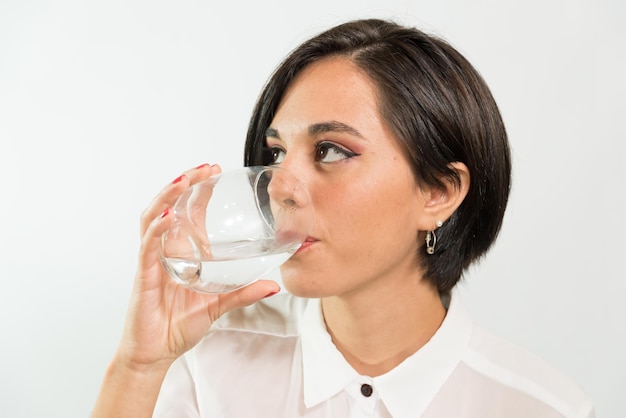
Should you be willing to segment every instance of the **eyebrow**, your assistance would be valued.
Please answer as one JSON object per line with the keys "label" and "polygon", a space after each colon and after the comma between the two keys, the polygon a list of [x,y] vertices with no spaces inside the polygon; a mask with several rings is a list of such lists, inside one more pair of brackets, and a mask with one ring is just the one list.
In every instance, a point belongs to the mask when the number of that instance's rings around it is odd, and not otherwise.
{"label": "eyebrow", "polygon": [[[363,136],[358,130],[353,127],[341,122],[335,121],[331,121],[327,122],[322,122],[313,124],[308,127],[308,134],[312,136],[328,132],[334,132],[347,133],[358,137],[363,139]],[[265,136],[278,139],[281,139],[278,130],[272,127],[268,127],[265,132]]]}

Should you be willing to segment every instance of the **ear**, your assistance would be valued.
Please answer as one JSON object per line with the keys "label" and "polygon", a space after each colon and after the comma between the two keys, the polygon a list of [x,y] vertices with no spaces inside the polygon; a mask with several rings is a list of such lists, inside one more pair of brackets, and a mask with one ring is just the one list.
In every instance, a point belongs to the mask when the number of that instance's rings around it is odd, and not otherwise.
{"label": "ear", "polygon": [[454,162],[449,165],[458,175],[460,183],[456,183],[444,178],[443,183],[444,187],[421,186],[424,199],[424,205],[422,215],[418,221],[418,229],[422,231],[436,230],[438,221],[445,222],[456,210],[461,204],[465,198],[468,192],[470,183],[470,174],[466,165],[460,162]]}

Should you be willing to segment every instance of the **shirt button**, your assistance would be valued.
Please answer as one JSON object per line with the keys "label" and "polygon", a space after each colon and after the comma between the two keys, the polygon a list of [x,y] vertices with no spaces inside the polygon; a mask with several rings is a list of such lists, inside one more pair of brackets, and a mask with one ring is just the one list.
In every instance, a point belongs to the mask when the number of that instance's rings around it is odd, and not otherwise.
{"label": "shirt button", "polygon": [[360,389],[363,396],[365,397],[369,397],[372,395],[373,391],[373,389],[371,385],[367,384],[363,384]]}

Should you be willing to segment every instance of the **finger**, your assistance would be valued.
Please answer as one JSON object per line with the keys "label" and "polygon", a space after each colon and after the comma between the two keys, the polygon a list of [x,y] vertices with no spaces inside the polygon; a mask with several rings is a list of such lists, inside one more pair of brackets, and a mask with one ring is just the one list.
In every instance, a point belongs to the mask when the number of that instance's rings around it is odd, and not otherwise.
{"label": "finger", "polygon": [[190,182],[186,175],[182,174],[176,178],[162,189],[153,199],[147,208],[142,212],[140,220],[140,235],[143,236],[150,224],[168,208],[172,208],[176,200],[189,186]]}
{"label": "finger", "polygon": [[260,300],[270,296],[280,291],[280,286],[276,282],[269,280],[260,280],[235,291],[221,295],[219,301],[219,311],[217,317],[231,310],[250,305]]}
{"label": "finger", "polygon": [[195,184],[213,175],[217,174],[221,172],[221,167],[217,164],[210,165],[212,164],[205,163],[194,168],[186,171],[183,173],[190,181],[191,185]]}
{"label": "finger", "polygon": [[171,209],[167,208],[162,214],[154,219],[148,226],[145,233],[142,237],[139,255],[139,259],[138,272],[139,278],[151,283],[145,283],[143,287],[161,286],[163,278],[160,257],[161,236],[168,228],[172,226],[173,220],[173,215]]}
{"label": "finger", "polygon": [[[188,215],[193,224],[200,226],[205,225],[207,204],[213,193],[213,186],[209,183],[205,183],[202,187],[198,186],[189,200],[187,204]],[[185,173],[190,179],[191,185],[196,185],[212,176],[221,173],[221,167],[216,164],[214,165],[204,164]],[[198,232],[205,240],[208,244],[208,237],[204,228],[200,228]]]}
{"label": "finger", "polygon": [[172,207],[180,195],[191,185],[221,171],[219,165],[203,164],[195,168],[186,171],[167,185],[155,196],[150,204],[142,213],[140,220],[140,235],[143,236],[146,230],[155,217],[159,216],[167,208]]}
{"label": "finger", "polygon": [[[188,214],[193,224],[200,226],[205,226],[207,211],[209,202],[213,194],[215,183],[207,181],[199,185],[195,185],[196,189],[193,194],[193,197],[189,200],[187,208]],[[202,227],[200,232],[204,238],[208,240],[206,228]]]}

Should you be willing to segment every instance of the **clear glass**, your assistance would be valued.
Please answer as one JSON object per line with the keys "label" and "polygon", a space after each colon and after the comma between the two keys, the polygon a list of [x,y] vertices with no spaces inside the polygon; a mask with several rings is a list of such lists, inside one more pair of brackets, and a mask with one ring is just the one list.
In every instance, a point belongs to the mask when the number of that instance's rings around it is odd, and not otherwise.
{"label": "clear glass", "polygon": [[277,166],[253,166],[227,171],[192,185],[177,201],[173,207],[174,225],[163,234],[161,240],[161,258],[168,273],[178,283],[193,290],[205,293],[223,293],[235,290],[256,281],[278,267],[294,254],[309,235],[314,222],[313,207],[307,190],[294,174]]}

